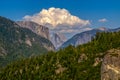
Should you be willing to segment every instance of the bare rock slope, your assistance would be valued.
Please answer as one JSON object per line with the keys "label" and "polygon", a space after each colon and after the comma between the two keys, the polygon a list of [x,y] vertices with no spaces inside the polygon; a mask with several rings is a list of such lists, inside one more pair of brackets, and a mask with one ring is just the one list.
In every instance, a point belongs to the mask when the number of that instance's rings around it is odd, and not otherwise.
{"label": "bare rock slope", "polygon": [[111,49],[111,51],[110,49],[104,57],[101,68],[101,80],[120,80],[120,49]]}

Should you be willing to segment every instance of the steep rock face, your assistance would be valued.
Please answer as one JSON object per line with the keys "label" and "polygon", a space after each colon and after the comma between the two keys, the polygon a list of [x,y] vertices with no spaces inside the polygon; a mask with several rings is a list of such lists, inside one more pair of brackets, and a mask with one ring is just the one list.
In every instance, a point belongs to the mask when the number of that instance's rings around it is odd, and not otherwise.
{"label": "steep rock face", "polygon": [[45,39],[49,39],[49,29],[46,27],[38,24],[34,22],[28,21],[17,21],[19,22],[15,22],[22,27],[23,27],[27,28],[31,30],[37,34],[41,36],[47,38]]}
{"label": "steep rock face", "polygon": [[112,49],[111,51],[110,49],[104,57],[101,68],[101,80],[120,80],[120,49]]}
{"label": "steep rock face", "polygon": [[59,33],[53,33],[51,39],[52,44],[53,43],[56,49],[58,49],[67,39],[63,34]]}
{"label": "steep rock face", "polygon": [[98,32],[108,31],[108,29],[102,27],[102,28],[95,29],[87,31],[77,34],[70,39],[68,40],[64,43],[63,44],[61,47],[62,48],[66,47],[70,45],[76,46],[79,45],[90,42],[96,34]]}

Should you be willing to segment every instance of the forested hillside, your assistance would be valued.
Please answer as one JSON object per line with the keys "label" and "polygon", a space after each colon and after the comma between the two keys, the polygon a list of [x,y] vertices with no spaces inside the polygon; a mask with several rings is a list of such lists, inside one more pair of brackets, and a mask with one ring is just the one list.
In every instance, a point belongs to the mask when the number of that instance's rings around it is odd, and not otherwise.
{"label": "forested hillside", "polygon": [[3,66],[4,66],[8,63],[12,61],[14,61],[22,58],[29,57],[42,54],[45,53],[46,53],[50,50],[54,50],[54,46],[53,45],[50,41],[45,38],[38,35],[34,33],[30,30],[25,28],[23,28],[16,24],[15,22],[3,17],[0,17],[0,67]]}
{"label": "forested hillside", "polygon": [[57,52],[50,52],[47,54],[41,56],[28,58],[29,59],[23,59],[21,60],[8,65],[8,66],[1,70],[0,75],[0,79],[3,80],[100,80],[101,74],[100,75],[101,69],[101,65],[103,58],[107,51],[114,48],[119,49],[120,45],[120,32],[114,32],[106,33],[108,32],[105,32],[101,33],[97,33],[96,37],[90,42],[86,44],[82,45],[76,47],[70,46],[64,49],[62,49]]}

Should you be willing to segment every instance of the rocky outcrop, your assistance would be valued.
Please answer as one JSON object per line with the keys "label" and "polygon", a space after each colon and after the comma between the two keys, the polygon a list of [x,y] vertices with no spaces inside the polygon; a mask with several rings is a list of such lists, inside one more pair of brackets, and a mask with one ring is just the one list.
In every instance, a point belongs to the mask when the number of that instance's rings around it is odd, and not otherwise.
{"label": "rocky outcrop", "polygon": [[49,29],[46,27],[38,24],[34,22],[28,21],[17,21],[19,22],[15,22],[22,27],[23,27],[27,28],[31,30],[35,33],[41,36],[47,38],[45,39],[49,39]]}
{"label": "rocky outcrop", "polygon": [[64,67],[61,66],[63,65],[58,64],[57,67],[58,69],[55,70],[55,73],[58,74],[59,74],[65,71],[66,70],[68,69]]}
{"label": "rocky outcrop", "polygon": [[101,68],[101,80],[120,80],[120,49],[112,49],[111,51],[110,49],[104,57]]}
{"label": "rocky outcrop", "polygon": [[78,63],[80,63],[85,60],[87,60],[88,57],[84,54],[81,54],[78,60]]}

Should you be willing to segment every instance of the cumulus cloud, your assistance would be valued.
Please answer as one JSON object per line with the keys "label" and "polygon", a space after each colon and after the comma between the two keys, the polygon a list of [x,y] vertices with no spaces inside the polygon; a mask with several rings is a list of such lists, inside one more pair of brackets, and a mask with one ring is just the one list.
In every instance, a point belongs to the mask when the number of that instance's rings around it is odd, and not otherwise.
{"label": "cumulus cloud", "polygon": [[85,20],[81,19],[78,17],[71,14],[70,13],[68,10],[64,9],[57,8],[51,7],[53,8],[46,9],[42,9],[42,11],[40,11],[40,12],[33,15],[32,16],[28,15],[24,16],[23,19],[28,21],[32,21],[37,23],[41,25],[47,26],[51,31],[57,31],[63,33],[67,33],[74,32],[78,31],[77,32],[84,28],[85,30],[86,26],[90,25],[90,21],[89,20]]}
{"label": "cumulus cloud", "polygon": [[97,20],[100,22],[105,22],[109,21],[105,18]]}

